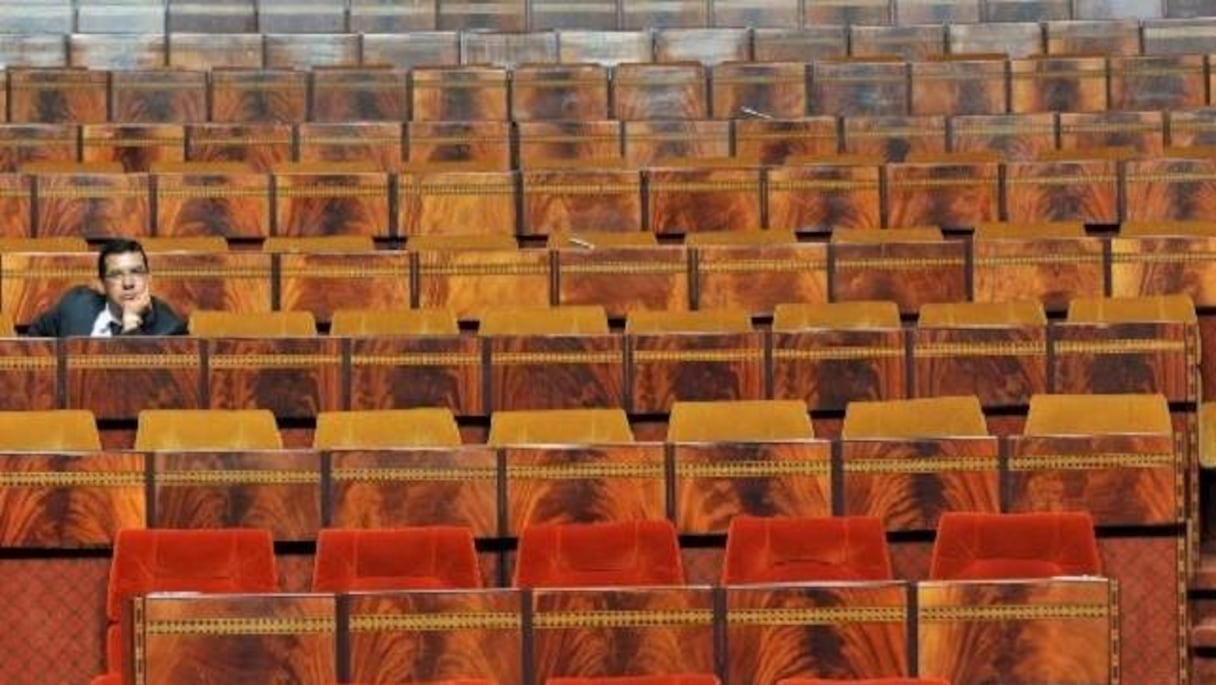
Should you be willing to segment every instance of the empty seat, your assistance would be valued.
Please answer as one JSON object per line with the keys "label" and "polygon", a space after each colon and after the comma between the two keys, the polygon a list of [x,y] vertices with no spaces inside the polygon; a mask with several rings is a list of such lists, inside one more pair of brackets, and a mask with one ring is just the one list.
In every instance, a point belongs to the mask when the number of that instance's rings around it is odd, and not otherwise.
{"label": "empty seat", "polygon": [[[15,252],[85,252],[90,251],[87,242],[83,237],[75,236],[53,236],[51,237],[0,237],[0,253]],[[147,246],[147,237],[140,240],[146,251],[150,251]]]}
{"label": "empty seat", "polygon": [[949,681],[939,678],[893,677],[888,678],[856,679],[839,680],[835,679],[807,678],[789,678],[778,681],[776,685],[950,685]]}
{"label": "empty seat", "polygon": [[316,334],[316,326],[313,313],[304,311],[286,311],[247,313],[241,313],[214,311],[195,311],[190,315],[189,328],[191,335],[202,337],[287,337],[312,336]]}
{"label": "empty seat", "polygon": [[[85,410],[51,410],[47,411],[0,411],[0,450],[9,451],[95,451],[101,449],[100,439],[93,412]],[[13,333],[10,318],[7,336]]]}
{"label": "empty seat", "polygon": [[708,674],[681,674],[679,675],[655,675],[607,677],[567,678],[550,678],[545,681],[545,685],[718,685],[720,681],[715,676]]}
{"label": "empty seat", "polygon": [[675,528],[668,520],[528,526],[520,536],[514,585],[521,588],[554,587],[592,587],[634,585],[683,585],[684,576]]}
{"label": "empty seat", "polygon": [[363,411],[324,412],[318,415],[313,444],[315,449],[368,449],[422,447],[458,447],[462,442],[458,426],[451,410],[446,408],[422,408],[418,409]]}
{"label": "empty seat", "polygon": [[135,442],[135,450],[269,450],[282,448],[282,441],[275,422],[275,417],[269,410],[145,410],[140,412]]}
{"label": "empty seat", "polygon": [[1091,517],[1085,512],[1065,512],[1014,514],[992,514],[947,512],[942,514],[933,551],[930,577],[935,580],[981,580],[1061,577],[1101,574],[1101,562]]}
{"label": "empty seat", "polygon": [[448,309],[412,309],[410,310],[337,310],[332,314],[330,334],[334,336],[365,337],[399,335],[459,335],[459,329],[457,319]]}
{"label": "empty seat", "polygon": [[11,337],[15,336],[15,328],[12,316],[6,313],[0,312],[0,336],[5,337]]}
{"label": "empty seat", "polygon": [[882,519],[875,517],[769,518],[738,516],[730,521],[722,580],[723,584],[757,583],[888,580],[893,578]]}
{"label": "empty seat", "polygon": [[490,431],[487,443],[491,446],[530,444],[596,444],[633,442],[633,434],[624,411],[620,409],[574,409],[567,410],[511,411],[496,412],[492,415]]}
{"label": "empty seat", "polygon": [[144,238],[140,241],[146,253],[178,252],[209,253],[224,252],[228,251],[228,242],[223,236],[159,236]]}
{"label": "empty seat", "polygon": [[744,333],[752,330],[751,319],[747,312],[737,309],[708,309],[692,311],[656,311],[642,310],[630,312],[626,321],[626,333],[644,335],[674,333]]}
{"label": "empty seat", "polygon": [[1069,302],[1067,318],[1068,322],[1093,323],[1120,323],[1167,322],[1174,321],[1193,325],[1197,323],[1194,303],[1187,294],[1134,297],[1097,298],[1077,298]]}
{"label": "empty seat", "polygon": [[846,439],[902,439],[979,436],[989,435],[979,399],[973,396],[959,396],[873,402],[852,402],[847,407],[841,435]]}
{"label": "empty seat", "polygon": [[374,240],[368,235],[327,235],[325,236],[291,237],[276,236],[267,238],[263,243],[262,248],[264,252],[282,253],[289,252],[314,253],[346,253],[371,252],[375,250]]}
{"label": "empty seat", "polygon": [[483,336],[508,335],[607,335],[609,331],[607,315],[603,307],[598,305],[543,307],[520,307],[498,308],[485,312],[480,321],[479,334]]}
{"label": "empty seat", "polygon": [[389,590],[468,588],[482,587],[472,531],[462,527],[436,526],[385,530],[326,529],[319,532],[312,584],[312,592],[384,591]]}
{"label": "empty seat", "polygon": [[671,407],[667,437],[668,442],[697,442],[806,440],[815,436],[804,402],[784,400],[741,400],[737,401],[703,402],[677,401]]}
{"label": "empty seat", "polygon": [[1172,424],[1168,402],[1163,395],[1155,394],[1042,394],[1031,397],[1026,423],[1023,432],[1027,435],[1051,436],[1056,435],[1151,434],[1170,433]]}

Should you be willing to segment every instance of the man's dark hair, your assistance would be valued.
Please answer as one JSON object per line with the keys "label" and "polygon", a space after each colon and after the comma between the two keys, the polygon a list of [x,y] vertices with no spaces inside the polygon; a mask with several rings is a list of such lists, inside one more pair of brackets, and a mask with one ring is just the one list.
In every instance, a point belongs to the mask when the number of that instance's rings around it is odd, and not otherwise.
{"label": "man's dark hair", "polygon": [[102,245],[98,254],[97,269],[99,278],[104,279],[106,275],[106,261],[109,256],[117,254],[137,253],[141,255],[145,268],[148,268],[148,259],[143,247],[137,240],[121,239],[110,239]]}

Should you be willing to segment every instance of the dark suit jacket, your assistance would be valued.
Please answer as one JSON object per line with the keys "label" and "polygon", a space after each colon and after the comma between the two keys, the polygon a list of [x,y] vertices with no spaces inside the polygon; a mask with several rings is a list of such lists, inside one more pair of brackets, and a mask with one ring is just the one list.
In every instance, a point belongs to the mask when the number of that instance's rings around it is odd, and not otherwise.
{"label": "dark suit jacket", "polygon": [[[50,337],[90,336],[96,319],[106,305],[106,298],[96,290],[83,286],[79,286],[68,291],[55,306],[38,316],[31,324],[28,330],[29,336]],[[125,335],[180,335],[188,333],[186,323],[163,301],[153,297],[151,306],[138,330]]]}

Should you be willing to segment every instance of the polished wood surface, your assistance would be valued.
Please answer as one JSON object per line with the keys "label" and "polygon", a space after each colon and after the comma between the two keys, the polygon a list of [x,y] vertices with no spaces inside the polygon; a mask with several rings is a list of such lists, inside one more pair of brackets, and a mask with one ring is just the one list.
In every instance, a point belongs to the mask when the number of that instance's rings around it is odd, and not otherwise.
{"label": "polished wood surface", "polygon": [[661,120],[657,121],[624,121],[624,153],[628,166],[660,166],[663,161],[674,160],[705,159],[721,159],[730,157],[730,123],[725,121],[690,121]]}
{"label": "polished wood surface", "polygon": [[8,360],[0,363],[0,411],[50,410],[61,406],[57,378],[59,374],[57,359],[58,342],[51,340],[0,339],[0,359]]}
{"label": "polished wood surface", "polygon": [[489,338],[490,411],[617,407],[624,406],[625,366],[624,339],[618,335],[538,335],[534,336],[494,336]]}
{"label": "polished wood surface", "polygon": [[914,395],[920,397],[975,395],[984,407],[1027,407],[1031,396],[1048,392],[1047,354],[1048,344],[1046,327],[999,326],[966,328],[919,328],[912,332],[913,343]]}
{"label": "polished wood surface", "polygon": [[413,165],[442,164],[460,162],[467,162],[476,169],[493,169],[506,170],[511,168],[511,124],[503,121],[414,121],[407,124],[408,161]]}
{"label": "polished wood surface", "polygon": [[1005,165],[1005,200],[1006,214],[1009,221],[1029,223],[1060,221],[1078,221],[1099,224],[1116,223],[1119,219],[1118,163],[1112,160],[1067,160],[1069,161],[1013,162]]}
{"label": "polished wood surface", "polygon": [[143,409],[196,409],[205,407],[201,361],[202,342],[198,339],[145,337],[93,338],[70,338],[63,342],[66,354],[66,407],[91,410],[98,419],[135,419]]}
{"label": "polished wood surface", "polygon": [[517,122],[542,120],[565,121],[584,121],[603,120],[609,116],[609,83],[607,69],[601,65],[582,64],[578,65],[527,65],[514,70],[512,88],[512,119]]}
{"label": "polished wood surface", "polygon": [[484,415],[486,410],[483,392],[481,342],[474,337],[427,336],[412,338],[397,338],[387,337],[350,340],[349,407],[354,410],[395,409],[418,407],[448,407],[457,415],[471,416]]}
{"label": "polished wood surface", "polygon": [[82,126],[82,148],[81,161],[86,162],[120,162],[125,172],[148,172],[156,162],[179,162],[184,160],[185,150],[185,132],[181,124],[99,124]]}
{"label": "polished wood surface", "polygon": [[[837,121],[834,117],[799,117],[782,121],[739,119],[734,122],[735,157],[744,162],[771,165],[782,165],[789,157],[813,157],[835,155],[838,149]],[[770,171],[785,171],[785,168]]]}
{"label": "polished wood surface", "polygon": [[1065,312],[1070,300],[1080,297],[1099,297],[1103,295],[1105,284],[1103,242],[1096,238],[1026,238],[974,241],[972,245],[972,278],[973,300],[985,302],[1039,300],[1049,312]]}
{"label": "polished wood surface", "polygon": [[1196,236],[1145,236],[1115,237],[1111,239],[1112,264],[1111,269],[1111,295],[1115,297],[1129,297],[1183,293],[1189,296],[1198,308],[1216,305],[1216,267],[1197,256],[1216,252],[1216,237]]}
{"label": "polished wood surface", "polygon": [[917,312],[923,302],[959,302],[967,300],[965,245],[957,240],[944,242],[865,244],[833,244],[830,253],[833,297],[835,301],[868,300],[882,300],[895,301],[903,313]]}
{"label": "polished wood surface", "polygon": [[203,71],[171,70],[112,71],[110,88],[111,108],[111,119],[116,122],[147,123],[197,122],[207,120],[207,73]]}
{"label": "polished wood surface", "polygon": [[696,248],[695,276],[698,309],[720,308],[745,310],[755,315],[770,315],[778,304],[793,302],[806,303],[827,303],[828,296],[827,245],[820,243],[741,246],[705,246]]}
{"label": "polished wood surface", "polygon": [[1056,117],[1055,113],[973,115],[962,115],[951,118],[950,142],[951,150],[958,152],[999,152],[1005,161],[1034,161],[1045,152],[1056,149]]}
{"label": "polished wood surface", "polygon": [[248,173],[234,173],[228,174],[187,172],[183,173],[157,173],[156,178],[156,235],[161,236],[221,236],[227,238],[263,238],[269,235],[271,228],[271,178],[265,175]]}
{"label": "polished wood surface", "polygon": [[911,114],[916,115],[960,115],[1001,114],[1006,111],[1006,66],[1004,60],[960,60],[917,62],[911,65]]}
{"label": "polished wood surface", "polygon": [[1103,111],[1107,109],[1106,77],[1105,57],[1068,57],[1060,56],[1037,59],[1019,59],[1010,61],[1010,111],[1016,113],[1061,111],[1066,112]]}
{"label": "polished wood surface", "polygon": [[548,235],[552,233],[576,233],[589,230],[598,232],[617,231],[625,232],[642,230],[642,178],[636,170],[607,170],[571,169],[567,170],[542,170],[522,172],[522,227],[524,235]]}
{"label": "polished wood surface", "polygon": [[312,74],[311,109],[310,121],[339,123],[348,122],[399,122],[408,120],[409,105],[406,73],[402,70],[381,68],[365,68],[361,69],[343,68],[339,69],[315,69]]}
{"label": "polished wood surface", "polygon": [[630,338],[632,369],[629,410],[634,413],[667,413],[675,400],[700,400],[704,401],[750,399],[762,399],[764,394],[764,354],[762,336],[758,333],[635,335]]}
{"label": "polished wood surface", "polygon": [[[946,32],[942,22],[933,21],[923,22],[909,22],[897,21],[891,26],[877,25],[853,25],[849,27],[850,45],[850,55],[857,59],[876,57],[884,58],[897,57],[910,62],[925,60],[942,55],[946,52]],[[935,2],[925,4],[932,6]]]}
{"label": "polished wood surface", "polygon": [[293,132],[291,126],[285,124],[255,123],[251,124],[208,124],[188,127],[187,140],[187,157],[188,161],[211,162],[243,162],[249,164],[256,172],[269,173],[278,165],[291,160],[293,155]]}
{"label": "polished wood surface", "polygon": [[658,234],[678,234],[708,231],[731,231],[754,230],[762,226],[761,204],[762,198],[760,170],[756,169],[708,169],[689,168],[685,169],[653,169],[648,174],[647,210],[650,230]]}
{"label": "polished wood surface", "polygon": [[524,169],[536,167],[543,169],[545,164],[555,162],[570,164],[577,160],[601,160],[605,162],[621,159],[623,154],[623,132],[621,123],[617,121],[604,120],[600,121],[525,121],[517,123],[520,167]]}
{"label": "polished wood surface", "polygon": [[376,173],[291,173],[275,175],[275,234],[283,236],[361,235],[386,238],[390,235],[389,175]]}
{"label": "polished wood surface", "polygon": [[909,110],[906,68],[902,62],[869,62],[823,61],[812,65],[811,114],[846,116],[905,116]]}
{"label": "polished wood surface", "polygon": [[364,309],[397,310],[408,309],[410,301],[410,258],[405,252],[378,252],[357,254],[284,254],[279,256],[280,299],[278,308],[282,310],[306,310],[312,312],[318,321],[329,321],[334,311],[344,309]]}
{"label": "polished wood surface", "polygon": [[1125,221],[1139,221],[1200,220],[1216,207],[1216,159],[1165,159],[1128,160],[1124,169]]}
{"label": "polished wood surface", "polygon": [[10,121],[17,123],[99,123],[107,121],[108,74],[102,71],[48,68],[44,69],[14,69],[8,74],[9,86],[8,104]]}
{"label": "polished wood surface", "polygon": [[877,166],[818,164],[770,168],[766,173],[767,222],[770,229],[794,230],[800,232],[820,232],[840,228],[881,228],[882,206],[880,188],[881,169]]}
{"label": "polished wood surface", "polygon": [[3,174],[0,177],[0,237],[22,238],[32,235],[32,203],[33,181],[29,175]]}
{"label": "polished wood surface", "polygon": [[1061,323],[1053,330],[1053,347],[1052,386],[1055,393],[1163,393],[1170,401],[1191,402],[1198,400],[1198,332],[1196,326],[1170,322],[1101,324]]}
{"label": "polished wood surface", "polygon": [[1122,148],[1132,150],[1139,155],[1154,156],[1161,154],[1164,143],[1164,114],[1160,112],[1112,112],[1091,113],[1079,112],[1063,112],[1059,113],[1060,145],[1061,150],[1083,150],[1099,148]]}
{"label": "polished wood surface", "polygon": [[0,125],[0,169],[7,173],[18,171],[23,165],[33,162],[50,162],[54,161],[71,162],[78,158],[78,125],[64,123],[62,124],[8,124]]}
{"label": "polished wood surface", "polygon": [[613,118],[627,121],[673,119],[689,120],[706,119],[709,113],[706,71],[700,63],[673,63],[669,64],[622,64],[617,67],[614,76]]}
{"label": "polished wood surface", "polygon": [[303,123],[296,127],[298,143],[298,158],[300,162],[310,163],[325,162],[367,162],[380,172],[392,173],[401,170],[404,158],[403,129],[399,121],[388,122],[318,123]]}
{"label": "polished wood surface", "polygon": [[514,172],[478,172],[447,171],[413,175],[402,175],[398,177],[399,232],[406,236],[429,234],[492,234],[515,235],[517,226],[517,211],[516,194],[519,178]]}
{"label": "polished wood surface", "polygon": [[800,119],[808,113],[808,73],[806,64],[801,62],[765,63],[736,62],[719,65],[712,72],[712,107],[714,118],[733,119],[761,115],[767,118],[784,119]]}
{"label": "polished wood surface", "polygon": [[411,113],[414,122],[467,121],[507,121],[509,117],[508,88],[508,72],[503,67],[485,66],[431,67],[416,68],[411,72],[412,100]]}
{"label": "polished wood surface", "polygon": [[211,121],[225,123],[294,123],[306,120],[307,106],[307,74],[299,71],[283,70],[230,70],[218,69],[211,72]]}
{"label": "polished wood surface", "polygon": [[806,402],[809,409],[843,411],[850,401],[903,399],[908,396],[905,332],[895,329],[849,330],[824,329],[772,333],[772,395],[774,399],[800,399]]}
{"label": "polished wood surface", "polygon": [[1204,65],[1201,55],[1147,55],[1123,56],[1111,56],[1109,61],[1110,81],[1110,105],[1112,109],[1133,111],[1140,110],[1178,110],[1202,107],[1206,105],[1201,94],[1204,87]]}
{"label": "polished wood surface", "polygon": [[462,252],[444,251],[428,251],[417,254],[418,288],[417,303],[420,308],[447,308],[463,319],[478,319],[481,311],[500,306],[547,306],[550,302],[550,264],[547,252],[536,250],[479,250]]}
{"label": "polished wood surface", "polygon": [[0,279],[0,303],[4,312],[10,315],[16,325],[27,325],[37,316],[54,305],[66,290],[73,286],[82,285],[97,287],[96,255],[84,253],[54,254],[26,253],[8,253],[0,256],[3,273]]}
{"label": "polished wood surface", "polygon": [[687,248],[677,245],[649,247],[596,247],[591,250],[572,245],[557,250],[558,285],[557,298],[561,305],[596,304],[604,307],[609,316],[621,317],[634,310],[682,311],[691,308]]}
{"label": "polished wood surface", "polygon": [[941,116],[923,117],[885,116],[873,116],[859,115],[844,119],[842,146],[843,151],[851,154],[876,156],[886,162],[902,162],[914,153],[927,154],[940,154],[946,152],[946,118]]}
{"label": "polished wood surface", "polygon": [[172,306],[179,315],[187,317],[195,310],[219,310],[235,312],[264,312],[272,310],[273,273],[271,256],[267,254],[234,252],[230,253],[169,253],[159,254],[152,258],[155,292]]}
{"label": "polished wood surface", "polygon": [[979,223],[998,220],[1000,178],[998,163],[953,163],[944,161],[939,163],[893,164],[887,167],[887,225],[891,228],[926,226],[939,226],[945,228],[972,227]]}
{"label": "polished wood surface", "polygon": [[342,356],[340,340],[328,338],[241,339],[219,338],[207,342],[210,407],[218,409],[269,409],[278,417],[313,417],[320,411],[336,411],[342,408],[341,387]]}
{"label": "polished wood surface", "polygon": [[35,191],[38,198],[34,217],[35,233],[41,236],[79,236],[89,238],[136,237],[149,235],[151,230],[150,202],[151,196],[149,178],[146,174],[110,174],[68,173],[40,175],[35,179]]}

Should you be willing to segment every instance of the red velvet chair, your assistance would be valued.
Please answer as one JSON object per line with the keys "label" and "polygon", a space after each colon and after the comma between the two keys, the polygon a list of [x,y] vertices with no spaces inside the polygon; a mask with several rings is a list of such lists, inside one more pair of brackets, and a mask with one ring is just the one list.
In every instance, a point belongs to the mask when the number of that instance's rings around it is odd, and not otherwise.
{"label": "red velvet chair", "polygon": [[812,678],[791,678],[778,681],[777,685],[950,685],[949,681],[937,678],[893,677],[886,678],[864,679],[847,679],[843,680]]}
{"label": "red velvet chair", "polygon": [[121,682],[123,654],[120,625],[123,605],[131,598],[155,592],[189,591],[214,593],[273,592],[278,590],[278,575],[270,531],[254,529],[183,530],[161,529],[127,529],[119,532],[116,539],[108,586],[106,610],[109,623],[106,640],[108,674],[94,680],[93,685]]}
{"label": "red velvet chair", "polygon": [[1100,575],[1101,562],[1092,519],[1086,512],[1061,512],[1056,513],[1003,514],[945,513],[940,520],[933,552],[930,576],[935,580],[967,580],[1045,578],[1055,576]]}
{"label": "red velvet chair", "polygon": [[636,585],[683,585],[684,577],[675,528],[669,521],[659,520],[584,524],[526,526],[520,537],[515,574],[515,585],[522,588],[545,587],[582,587]]}
{"label": "red velvet chair", "polygon": [[550,678],[545,681],[545,685],[719,685],[719,681],[714,675],[700,674],[684,674],[680,675],[656,675],[589,678],[585,677],[563,678]]}
{"label": "red velvet chair", "polygon": [[769,518],[738,516],[732,520],[728,533],[722,581],[723,585],[755,583],[889,580],[892,576],[883,522],[877,517]]}
{"label": "red velvet chair", "polygon": [[313,592],[333,592],[481,587],[481,579],[472,532],[467,528],[451,526],[436,526],[385,530],[328,529],[319,531],[312,586]]}

